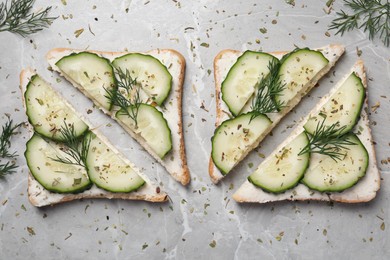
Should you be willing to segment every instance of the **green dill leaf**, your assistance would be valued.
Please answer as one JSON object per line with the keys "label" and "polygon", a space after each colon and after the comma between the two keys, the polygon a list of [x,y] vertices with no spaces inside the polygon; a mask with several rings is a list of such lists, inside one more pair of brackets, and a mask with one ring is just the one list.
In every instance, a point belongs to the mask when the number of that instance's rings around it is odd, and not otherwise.
{"label": "green dill leaf", "polygon": [[380,226],[380,228],[383,232],[385,229],[385,224],[383,221]]}
{"label": "green dill leaf", "polygon": [[0,137],[0,157],[5,158],[3,157],[8,157],[13,158],[16,156],[15,153],[10,153],[8,149],[11,147],[11,137],[15,134],[16,130],[21,124],[13,125],[13,120],[9,119],[8,118],[8,122],[4,123],[6,124],[2,126],[2,131]]}
{"label": "green dill leaf", "polygon": [[285,84],[282,84],[279,73],[279,69],[281,64],[279,60],[273,59],[268,63],[269,74],[261,80],[254,98],[252,101],[251,111],[255,113],[251,116],[251,121],[257,116],[261,114],[271,113],[280,111],[284,106],[284,102],[277,101],[276,97],[281,95],[281,93],[285,88]]}
{"label": "green dill leaf", "polygon": [[363,29],[364,32],[368,31],[370,41],[377,37],[381,39],[385,46],[390,47],[390,1],[372,0],[344,0],[344,5],[352,11],[351,13],[341,10],[335,14],[338,16],[330,23],[329,29],[337,30],[336,34],[341,34],[342,36],[345,32],[357,29]]}
{"label": "green dill leaf", "polygon": [[4,177],[5,175],[14,173],[16,168],[19,166],[15,165],[15,162],[12,162],[8,161],[8,162],[1,164],[0,165],[0,177]]}
{"label": "green dill leaf", "polygon": [[212,248],[215,248],[217,243],[216,242],[215,240],[212,240],[210,244],[209,242],[209,246]]}
{"label": "green dill leaf", "polygon": [[51,24],[58,17],[49,17],[48,15],[52,7],[50,6],[40,11],[35,13],[31,12],[33,6],[34,0],[12,0],[9,2],[7,1],[0,3],[0,32],[8,31],[14,33],[18,34],[24,37],[42,30],[50,26]]}
{"label": "green dill leaf", "polygon": [[33,227],[31,227],[27,226],[27,230],[30,236],[36,235],[35,231],[34,231]]}
{"label": "green dill leaf", "polygon": [[[16,130],[21,124],[17,124],[15,125],[13,124],[13,120],[9,119],[8,120],[2,127],[2,131],[0,137],[0,177],[4,177],[7,174],[11,174],[15,172],[15,170],[18,166],[16,165],[14,160],[17,156],[18,155],[14,152],[12,153],[8,150],[11,146],[11,139],[14,134],[15,134]],[[4,160],[8,160],[5,163]]]}
{"label": "green dill leaf", "polygon": [[264,27],[262,28],[260,28],[259,31],[263,34],[267,33],[267,29]]}
{"label": "green dill leaf", "polygon": [[119,114],[126,115],[132,119],[137,127],[137,121],[138,111],[141,104],[140,88],[137,84],[137,80],[132,78],[130,71],[127,68],[125,72],[120,68],[115,68],[115,74],[117,81],[117,88],[109,90],[105,89],[106,93],[105,97],[108,98],[113,105],[120,107]]}
{"label": "green dill leaf", "polygon": [[84,29],[83,28],[76,30],[74,33],[75,37],[78,38],[84,31]]}
{"label": "green dill leaf", "polygon": [[146,244],[145,242],[142,247],[142,250],[145,250],[148,246],[147,242]]}
{"label": "green dill leaf", "polygon": [[[54,161],[66,164],[82,166],[82,167],[86,168],[86,162],[89,150],[91,139],[91,135],[80,137],[76,137],[76,135],[73,124],[69,126],[64,120],[64,124],[60,130],[63,138],[63,142],[66,147],[62,151],[68,156],[62,157],[57,155],[56,158],[50,158]],[[73,185],[78,185],[74,183]],[[75,181],[76,183],[76,178]]]}
{"label": "green dill leaf", "polygon": [[346,154],[343,150],[349,150],[348,146],[357,144],[348,140],[348,134],[341,134],[346,127],[346,126],[339,127],[339,121],[327,127],[325,124],[326,117],[324,117],[322,121],[317,123],[316,129],[312,135],[308,134],[309,136],[309,143],[302,149],[298,155],[302,155],[306,153],[317,153],[329,156],[335,161],[342,160]]}
{"label": "green dill leaf", "polygon": [[72,186],[76,186],[80,184],[81,184],[82,178],[74,178],[74,181]]}
{"label": "green dill leaf", "polygon": [[285,0],[286,3],[290,5],[295,6],[295,0]]}
{"label": "green dill leaf", "polygon": [[331,7],[333,4],[335,0],[328,0],[326,3],[327,8],[328,7]]}

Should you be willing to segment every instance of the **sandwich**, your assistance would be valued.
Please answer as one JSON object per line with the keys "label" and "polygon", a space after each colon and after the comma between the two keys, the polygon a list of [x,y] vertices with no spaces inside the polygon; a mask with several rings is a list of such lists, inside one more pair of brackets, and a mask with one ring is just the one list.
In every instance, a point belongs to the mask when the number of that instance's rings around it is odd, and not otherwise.
{"label": "sandwich", "polygon": [[91,198],[123,199],[130,200],[143,200],[153,202],[162,202],[168,199],[167,194],[161,190],[159,186],[152,183],[149,178],[139,171],[136,166],[121,154],[97,129],[93,129],[87,121],[77,114],[74,108],[41,77],[31,69],[22,70],[20,77],[20,87],[22,92],[23,102],[28,119],[31,136],[26,145],[25,156],[29,170],[28,179],[28,198],[32,205],[39,207],[80,199]]}
{"label": "sandwich", "polygon": [[345,77],[335,85],[327,95],[323,97],[313,110],[300,122],[292,132],[257,168],[234,194],[233,198],[239,202],[247,202],[262,203],[285,200],[315,200],[354,203],[366,202],[374,199],[380,187],[380,174],[378,170],[367,110],[367,81],[363,63],[360,59],[345,76]]}
{"label": "sandwich", "polygon": [[212,149],[209,164],[209,174],[213,182],[217,183],[228,174],[264,139],[287,113],[297,105],[300,101],[335,64],[344,52],[344,47],[340,45],[330,45],[313,50],[307,48],[296,49],[290,52],[276,52],[270,53],[249,51],[241,52],[233,50],[223,50],[214,59],[214,70],[216,93],[216,128],[212,140]]}
{"label": "sandwich", "polygon": [[53,49],[47,55],[47,60],[53,70],[59,73],[86,96],[100,109],[119,123],[123,129],[142,145],[144,149],[160,163],[174,179],[184,185],[188,184],[190,180],[190,173],[187,165],[182,124],[182,95],[185,72],[185,61],[182,55],[173,50],[165,49],[152,50],[146,53],[111,52],[87,51],[68,49]]}

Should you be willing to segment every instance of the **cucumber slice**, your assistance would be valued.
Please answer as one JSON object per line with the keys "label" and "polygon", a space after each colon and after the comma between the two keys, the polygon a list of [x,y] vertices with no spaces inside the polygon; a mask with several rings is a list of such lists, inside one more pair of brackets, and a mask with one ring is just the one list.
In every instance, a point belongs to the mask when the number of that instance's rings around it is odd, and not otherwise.
{"label": "cucumber slice", "polygon": [[26,107],[26,111],[29,121],[36,132],[51,139],[61,141],[63,137],[60,131],[61,127],[64,126],[64,122],[69,125],[73,125],[75,136],[78,137],[84,134],[88,127],[79,117],[58,95],[50,86],[50,85],[37,75],[33,75],[26,88],[25,97]]}
{"label": "cucumber slice", "polygon": [[248,178],[250,182],[268,192],[275,193],[280,193],[296,186],[302,178],[308,166],[309,166],[310,154],[306,153],[302,155],[298,155],[303,148],[310,142],[306,134],[303,132],[299,135],[275,154],[270,155]]}
{"label": "cucumber slice", "polygon": [[342,191],[351,187],[357,183],[365,174],[368,166],[369,156],[367,151],[364,146],[356,135],[351,133],[352,134],[348,134],[348,140],[356,144],[348,146],[349,150],[345,149],[339,152],[346,153],[346,155],[343,160],[335,161],[329,156],[316,153],[312,153],[311,156],[310,165],[301,182],[311,189],[323,192],[333,192]]}
{"label": "cucumber slice", "polygon": [[306,49],[298,49],[284,56],[281,61],[281,66],[279,70],[279,74],[282,84],[285,84],[285,89],[277,96],[274,98],[279,102],[284,102],[284,106],[288,106],[290,100],[294,99],[297,94],[303,89],[305,85],[309,83],[329,62],[320,51],[316,51],[305,48]]}
{"label": "cucumber slice", "polygon": [[82,52],[78,53],[74,53],[64,57],[57,62],[56,65],[66,76],[79,85],[87,92],[90,97],[94,99],[103,107],[108,110],[110,110],[112,105],[110,100],[105,97],[107,94],[106,90],[110,90],[116,88],[116,83],[113,68],[109,60],[99,56],[97,54],[86,52]]}
{"label": "cucumber slice", "polygon": [[88,174],[91,181],[101,188],[113,192],[130,192],[139,189],[145,182],[132,167],[124,161],[112,150],[94,134],[90,132],[85,138],[91,138],[89,149],[86,162],[87,164]]}
{"label": "cucumber slice", "polygon": [[[133,129],[135,133],[140,134],[144,138],[146,142],[157,155],[162,159],[172,148],[172,144],[171,131],[166,120],[161,112],[154,107],[150,105],[146,104],[140,104],[138,109],[137,120],[137,126],[134,121],[127,115],[125,111],[120,110],[116,113],[116,117],[126,125]],[[129,110],[132,108],[128,108]]]}
{"label": "cucumber slice", "polygon": [[116,58],[112,63],[115,68],[120,68],[124,73],[127,69],[134,80],[135,78],[138,84],[140,84],[142,88],[155,103],[160,106],[165,100],[168,96],[171,89],[172,83],[172,77],[168,70],[166,66],[164,65],[157,59],[152,56],[138,53],[132,53]]}
{"label": "cucumber slice", "polygon": [[259,115],[251,120],[254,113],[246,113],[248,114],[243,114],[233,119],[226,120],[215,130],[215,134],[212,138],[212,158],[215,164],[224,175],[228,174],[233,167],[248,153],[248,147],[253,146],[256,142],[266,131],[272,123],[270,119],[265,115]]}
{"label": "cucumber slice", "polygon": [[230,112],[235,116],[237,116],[253,94],[261,79],[269,73],[268,65],[271,60],[276,58],[270,54],[259,52],[249,51],[245,51],[237,60],[235,64],[230,69],[226,77],[221,85],[222,98],[223,100],[229,108]]}
{"label": "cucumber slice", "polygon": [[306,131],[311,134],[315,132],[317,125],[325,119],[324,126],[328,127],[338,122],[338,127],[346,127],[339,134],[344,134],[350,131],[358,121],[365,97],[365,89],[359,77],[354,73],[352,73],[334,94],[330,98],[328,102],[322,107],[319,114],[310,118],[304,126]]}
{"label": "cucumber slice", "polygon": [[36,134],[34,134],[28,142],[27,141],[25,156],[27,163],[31,173],[38,182],[47,190],[58,193],[77,193],[82,191],[91,187],[91,183],[84,167],[76,165],[64,164],[53,160],[52,158],[60,157],[64,157],[67,155],[60,149],[65,149],[62,144],[47,140]]}

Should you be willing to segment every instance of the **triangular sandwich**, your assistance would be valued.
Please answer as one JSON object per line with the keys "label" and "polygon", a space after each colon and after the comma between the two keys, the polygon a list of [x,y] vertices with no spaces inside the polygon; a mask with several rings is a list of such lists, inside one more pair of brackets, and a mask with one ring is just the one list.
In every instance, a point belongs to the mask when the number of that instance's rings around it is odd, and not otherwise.
{"label": "triangular sandwich", "polygon": [[242,52],[231,50],[222,50],[214,59],[214,70],[216,94],[216,129],[212,138],[212,148],[209,166],[209,173],[212,181],[216,183],[232,171],[234,167],[246,157],[248,153],[257,147],[263,139],[291,109],[295,107],[300,101],[335,64],[344,52],[344,47],[339,45],[330,45],[314,50],[306,48],[296,49],[290,52],[274,52],[270,53],[249,51]]}
{"label": "triangular sandwich", "polygon": [[115,120],[135,139],[179,182],[184,185],[188,184],[190,180],[189,170],[187,165],[182,124],[182,95],[185,72],[185,61],[182,55],[173,50],[165,49],[153,50],[145,53],[85,51],[69,49],[53,49],[47,55],[47,59],[53,70],[58,72],[89,98],[93,101],[96,106]]}
{"label": "triangular sandwich", "polygon": [[262,203],[285,200],[317,200],[350,203],[366,202],[374,199],[380,187],[380,175],[377,166],[374,148],[367,111],[367,80],[362,61],[359,60],[345,77],[335,85],[328,95],[324,96],[316,106],[298,125],[292,132],[258,167],[248,178],[246,182],[236,191],[232,198],[239,202],[249,202]]}
{"label": "triangular sandwich", "polygon": [[28,117],[30,130],[32,135],[26,146],[25,156],[29,170],[28,179],[28,198],[32,205],[39,207],[85,198],[103,198],[112,199],[143,200],[153,202],[162,202],[167,200],[167,194],[154,184],[143,174],[126,158],[111,145],[106,138],[79,116],[72,106],[62,97],[45,81],[31,69],[22,70],[20,77],[20,87],[22,92],[23,102]]}

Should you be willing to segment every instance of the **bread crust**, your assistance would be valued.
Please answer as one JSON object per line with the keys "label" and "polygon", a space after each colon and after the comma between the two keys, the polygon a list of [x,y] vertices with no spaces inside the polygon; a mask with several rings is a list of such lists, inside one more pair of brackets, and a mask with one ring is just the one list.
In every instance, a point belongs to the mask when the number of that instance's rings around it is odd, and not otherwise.
{"label": "bread crust", "polygon": [[190,180],[190,174],[187,162],[186,154],[185,149],[185,143],[183,131],[182,100],[184,82],[185,78],[185,74],[186,64],[185,59],[180,53],[175,50],[169,49],[166,50],[173,53],[178,57],[179,57],[181,65],[181,69],[179,78],[179,82],[180,90],[177,91],[178,113],[180,119],[178,123],[179,128],[180,142],[180,156],[182,163],[182,171],[183,171],[179,179],[179,180],[183,186],[189,184]]}
{"label": "bread crust", "polygon": [[[365,139],[362,139],[363,136],[360,137],[366,148],[369,154],[369,165],[365,176],[356,184],[352,187],[342,192],[327,192],[323,193],[309,190],[307,187],[301,184],[283,194],[269,194],[256,187],[247,180],[233,195],[233,199],[238,202],[263,203],[286,200],[295,201],[305,201],[309,200],[322,201],[328,201],[344,203],[361,203],[370,201],[375,198],[380,188],[380,174],[377,166],[376,155],[373,142],[368,115],[366,111],[368,108],[368,96],[367,79],[364,66],[362,60],[358,60],[353,67],[350,73],[346,75],[345,80],[353,71],[361,78],[362,83],[366,90],[366,95],[360,118],[355,128],[363,128],[366,133]],[[344,80],[341,80],[328,94],[323,97],[308,115],[304,117],[292,132],[271,154],[273,154],[279,150],[302,131],[303,125],[311,115],[317,114],[322,106],[338,88]]]}
{"label": "bread crust", "polygon": [[[95,199],[99,198],[112,199],[135,200],[142,200],[152,202],[164,202],[168,200],[168,196],[165,192],[161,191],[160,187],[151,184],[149,179],[144,174],[140,173],[142,177],[145,181],[145,185],[140,188],[139,190],[127,193],[116,193],[105,191],[94,186],[89,190],[75,194],[63,194],[55,193],[45,190],[34,178],[30,170],[28,172],[28,184],[27,191],[29,200],[32,205],[38,207],[48,206],[79,199]],[[36,74],[31,68],[23,70],[20,74],[20,83],[19,87],[22,94],[23,107],[26,109],[24,92],[25,94],[26,87],[32,75]],[[128,163],[131,163],[119,153],[100,132],[95,129],[92,129],[90,124],[81,116],[79,115],[82,119],[97,136],[103,141],[117,154]],[[63,98],[62,98],[68,107],[78,114],[70,104]],[[28,128],[31,135],[34,133],[33,128],[29,123]],[[61,97],[59,93],[53,89],[54,92]],[[93,188],[96,192],[91,192]]]}
{"label": "bread crust", "polygon": [[[283,112],[278,114],[279,116],[265,132],[254,144],[253,146],[248,148],[242,159],[244,159],[248,153],[257,147],[263,139],[267,136],[283,117],[299,103],[302,97],[306,95],[316,84],[320,78],[321,78],[333,67],[337,60],[341,57],[345,50],[344,46],[337,44],[334,44],[316,49],[324,53],[332,51],[336,54],[332,58],[329,54],[329,64],[325,69],[318,73],[316,77],[302,92],[298,93],[295,102],[290,105],[288,109],[283,110]],[[219,63],[225,55],[239,56],[243,53],[237,50],[226,49],[219,52],[214,60],[214,74],[215,84],[216,106],[216,121],[215,126],[217,127],[224,121],[229,118],[229,111],[224,111],[223,104],[224,104],[221,93],[221,87],[224,75],[221,75],[222,70],[219,65]],[[209,164],[209,173],[211,181],[216,185],[224,176],[214,163],[210,155]],[[268,52],[275,57],[281,57],[289,52],[287,51]]]}
{"label": "bread crust", "polygon": [[[99,109],[111,117],[119,123],[126,132],[140,143],[148,153],[152,155],[159,163],[163,165],[174,178],[183,185],[187,185],[190,181],[190,173],[187,162],[185,147],[185,143],[183,131],[182,106],[182,97],[185,75],[186,62],[184,57],[178,51],[171,49],[159,49],[155,50],[151,50],[144,53],[150,55],[158,59],[154,54],[166,53],[177,58],[180,67],[180,71],[177,80],[178,81],[177,88],[171,90],[174,94],[177,103],[176,107],[179,120],[176,122],[170,121],[166,118],[169,124],[177,124],[178,130],[171,132],[177,134],[179,139],[178,146],[179,151],[178,153],[180,161],[176,163],[180,165],[180,171],[173,171],[168,169],[166,160],[169,160],[169,153],[162,161],[148,146],[143,138],[138,134],[134,133],[134,131],[120,121],[116,119],[115,114],[99,106]],[[54,70],[58,72],[68,80],[75,87],[96,104],[92,96],[79,85],[71,80],[70,78],[65,75],[55,66],[55,62],[61,58],[70,54],[85,51],[94,53],[106,58],[110,59],[131,53],[136,53],[134,52],[113,52],[90,50],[83,50],[64,48],[58,48],[50,50],[45,57]]]}

